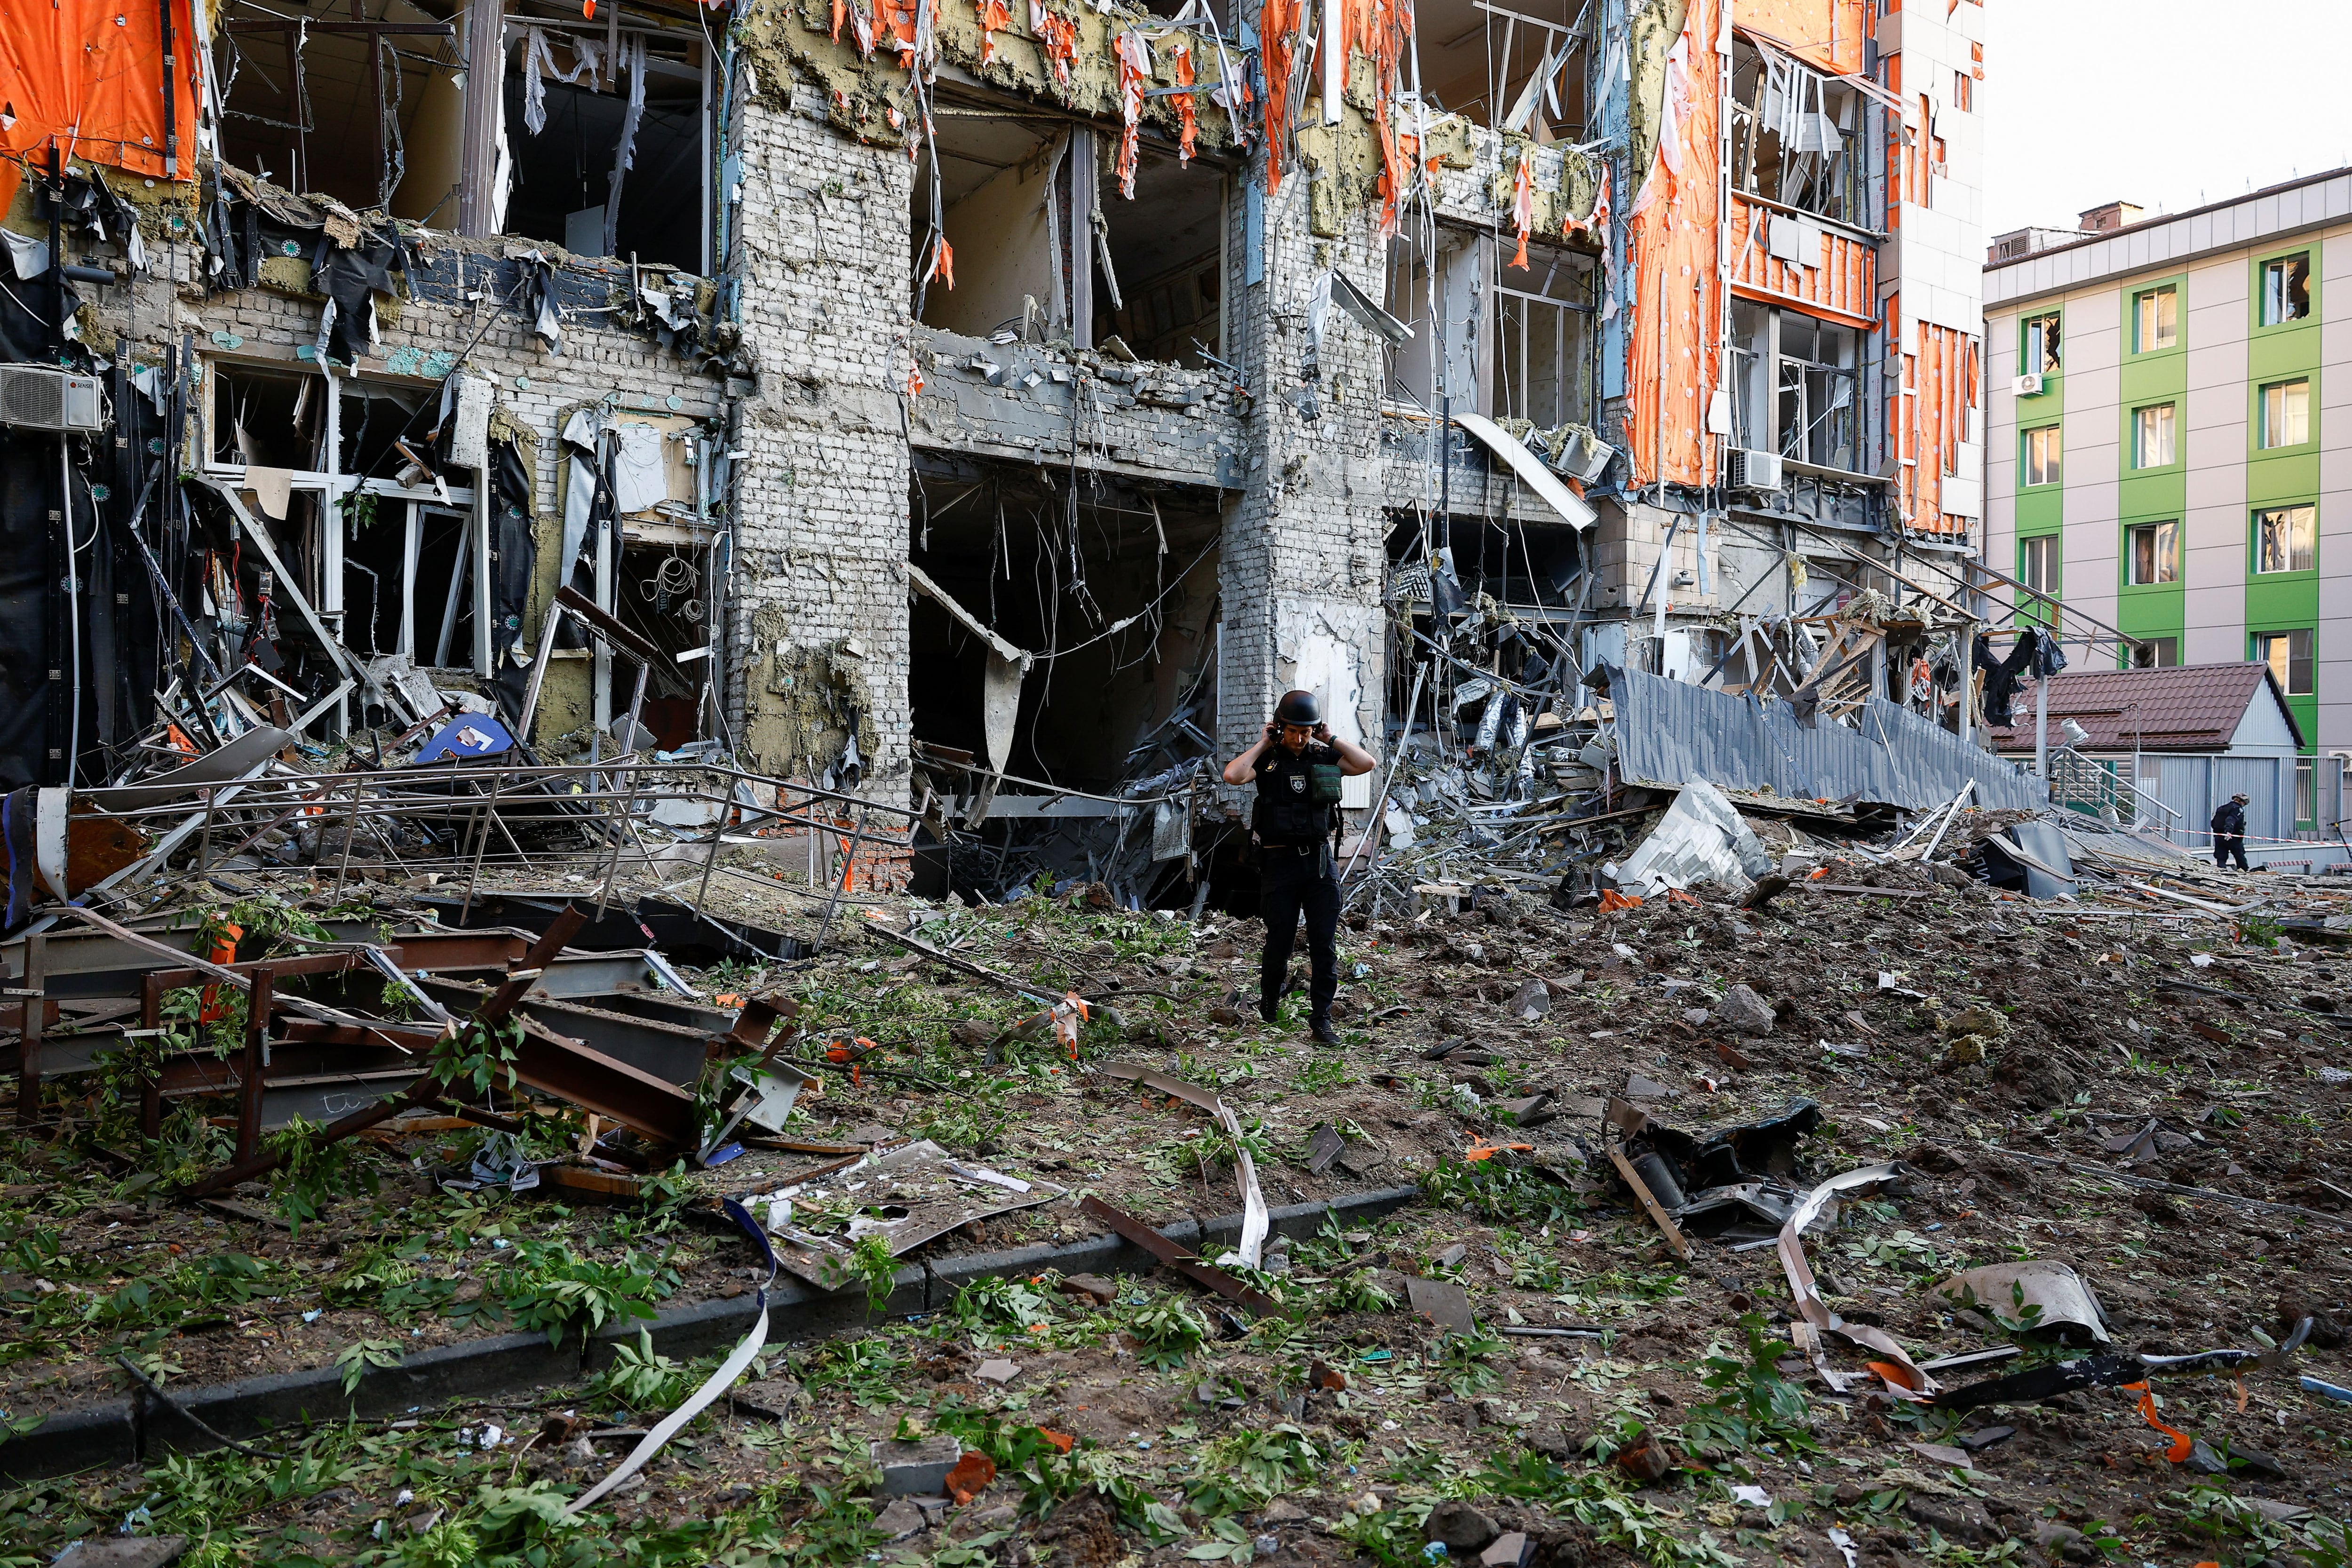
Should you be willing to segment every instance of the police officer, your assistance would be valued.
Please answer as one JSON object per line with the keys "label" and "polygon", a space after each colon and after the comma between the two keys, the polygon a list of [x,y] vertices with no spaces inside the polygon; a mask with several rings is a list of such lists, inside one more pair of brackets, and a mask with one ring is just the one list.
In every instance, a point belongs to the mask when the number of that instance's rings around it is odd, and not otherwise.
{"label": "police officer", "polygon": [[2247,829],[2246,808],[2250,796],[2242,791],[2216,810],[2210,820],[2215,863],[2218,868],[2227,868],[2233,856],[2240,869],[2250,869],[2244,849],[2244,838]]}
{"label": "police officer", "polygon": [[1339,1046],[1329,1013],[1337,990],[1336,935],[1340,896],[1331,839],[1337,826],[1340,778],[1372,773],[1376,760],[1361,747],[1333,736],[1312,692],[1296,689],[1284,694],[1258,742],[1225,766],[1223,782],[1237,786],[1254,782],[1258,789],[1252,830],[1258,848],[1265,942],[1261,963],[1261,1016],[1272,1023],[1287,977],[1298,919],[1305,914],[1310,954],[1310,1027],[1318,1043]]}

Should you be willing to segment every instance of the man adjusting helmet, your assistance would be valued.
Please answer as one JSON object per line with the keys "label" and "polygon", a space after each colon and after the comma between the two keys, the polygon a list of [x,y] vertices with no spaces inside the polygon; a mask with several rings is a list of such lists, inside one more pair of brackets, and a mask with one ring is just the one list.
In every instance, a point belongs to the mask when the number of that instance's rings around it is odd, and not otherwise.
{"label": "man adjusting helmet", "polygon": [[1297,689],[1285,693],[1258,741],[1225,766],[1222,777],[1230,785],[1255,783],[1258,795],[1251,824],[1259,858],[1265,943],[1261,962],[1260,1016],[1271,1024],[1286,980],[1298,922],[1305,915],[1310,958],[1310,1026],[1315,1040],[1329,1046],[1340,1043],[1330,1023],[1330,1008],[1337,991],[1336,932],[1341,902],[1332,839],[1338,829],[1341,778],[1370,773],[1378,763],[1364,748],[1333,736],[1313,693]]}

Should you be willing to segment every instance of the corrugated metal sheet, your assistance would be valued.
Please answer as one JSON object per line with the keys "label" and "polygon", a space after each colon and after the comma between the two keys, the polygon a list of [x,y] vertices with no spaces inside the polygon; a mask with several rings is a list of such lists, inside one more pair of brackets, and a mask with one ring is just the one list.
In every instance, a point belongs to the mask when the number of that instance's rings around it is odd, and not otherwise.
{"label": "corrugated metal sheet", "polygon": [[1921,810],[1948,802],[1971,777],[1979,783],[1975,805],[2000,808],[2041,808],[2048,800],[2041,781],[1896,705],[1873,697],[1862,712],[1859,730],[1827,721],[1811,730],[1801,725],[1784,701],[1769,704],[1644,673],[1611,669],[1610,690],[1616,715],[1620,773],[1628,781],[1675,787],[1695,775],[1731,790],[1766,791],[1802,799],[1861,801]]}

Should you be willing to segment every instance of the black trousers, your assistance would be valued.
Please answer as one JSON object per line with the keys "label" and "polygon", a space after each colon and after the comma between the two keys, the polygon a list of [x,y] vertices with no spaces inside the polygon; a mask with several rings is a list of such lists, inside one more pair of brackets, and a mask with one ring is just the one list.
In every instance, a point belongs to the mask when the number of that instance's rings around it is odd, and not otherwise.
{"label": "black trousers", "polygon": [[2216,835],[2212,837],[2216,868],[2227,868],[2233,856],[2239,869],[2250,869],[2244,850],[2244,838],[2242,835]]}
{"label": "black trousers", "polygon": [[1338,985],[1335,939],[1340,907],[1340,890],[1327,845],[1319,841],[1308,847],[1261,847],[1259,858],[1265,940],[1261,964],[1261,997],[1269,1005],[1278,1001],[1287,975],[1299,917],[1305,916],[1309,950],[1311,1021],[1328,1023]]}

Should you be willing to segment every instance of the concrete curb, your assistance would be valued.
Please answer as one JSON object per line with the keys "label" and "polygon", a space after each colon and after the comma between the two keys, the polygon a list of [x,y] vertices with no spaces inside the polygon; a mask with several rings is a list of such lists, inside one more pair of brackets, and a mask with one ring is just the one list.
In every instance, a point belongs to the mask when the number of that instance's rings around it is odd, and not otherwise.
{"label": "concrete curb", "polygon": [[[759,1310],[754,1294],[690,1304],[551,1346],[543,1334],[508,1334],[435,1347],[366,1376],[349,1396],[335,1367],[268,1374],[209,1387],[170,1391],[184,1408],[225,1436],[266,1446],[270,1431],[317,1422],[405,1414],[460,1399],[506,1394],[569,1383],[613,1364],[616,1349],[647,1332],[657,1352],[686,1360],[730,1347],[750,1331]],[[220,1446],[183,1417],[143,1394],[135,1400],[110,1399],[52,1415],[33,1433],[0,1445],[0,1481],[40,1480],[100,1466],[150,1462],[168,1452],[199,1453]],[[881,1318],[943,1310],[964,1286],[982,1279],[1043,1273],[1141,1274],[1159,1267],[1157,1258],[1113,1234],[1066,1243],[960,1256],[899,1269]],[[862,1329],[873,1321],[862,1291],[819,1292],[786,1277],[770,1290],[768,1343],[803,1340]],[[1272,1209],[1272,1231],[1295,1237],[1311,1236],[1333,1215],[1345,1224],[1377,1219],[1415,1202],[1418,1188],[1405,1185]],[[1203,1253],[1238,1237],[1242,1216],[1234,1214],[1161,1227],[1168,1238]]]}

